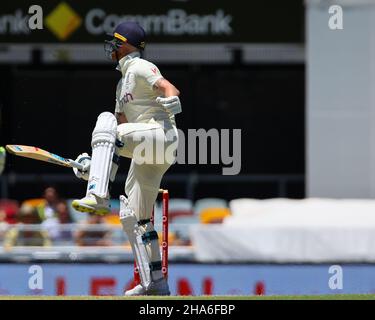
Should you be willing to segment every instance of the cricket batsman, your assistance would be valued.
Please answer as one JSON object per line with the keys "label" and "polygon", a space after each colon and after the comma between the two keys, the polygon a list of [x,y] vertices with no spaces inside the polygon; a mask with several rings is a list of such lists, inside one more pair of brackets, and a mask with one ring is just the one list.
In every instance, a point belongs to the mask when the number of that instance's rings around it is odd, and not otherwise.
{"label": "cricket batsman", "polygon": [[[104,112],[99,115],[92,136],[92,153],[91,157],[86,153],[80,154],[76,160],[84,165],[84,170],[73,169],[77,177],[88,181],[86,195],[83,199],[73,201],[72,205],[77,211],[104,214],[109,213],[110,185],[114,181],[119,164],[120,155],[132,159],[125,186],[126,197],[120,195],[120,220],[130,242],[139,271],[141,283],[132,289],[125,292],[126,296],[151,295],[170,295],[167,280],[163,277],[158,235],[150,220],[153,206],[158,194],[162,177],[174,161],[178,142],[178,134],[175,121],[175,114],[182,112],[178,89],[164,78],[154,64],[141,58],[141,53],[145,47],[145,32],[141,26],[134,22],[124,22],[119,24],[111,35],[111,40],[105,41],[105,52],[115,62],[122,76],[117,86],[116,97],[115,115],[109,112]],[[145,148],[144,152],[139,152],[140,147]]]}

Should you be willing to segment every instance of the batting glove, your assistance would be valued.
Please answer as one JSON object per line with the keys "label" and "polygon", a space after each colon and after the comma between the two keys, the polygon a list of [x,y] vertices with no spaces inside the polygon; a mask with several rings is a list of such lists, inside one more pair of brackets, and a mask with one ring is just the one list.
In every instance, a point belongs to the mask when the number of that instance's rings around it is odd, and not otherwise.
{"label": "batting glove", "polygon": [[159,97],[157,97],[156,100],[157,103],[162,105],[167,111],[174,115],[182,112],[182,109],[180,100],[178,96],[172,96],[170,97],[165,98]]}
{"label": "batting glove", "polygon": [[76,168],[73,168],[74,174],[80,179],[82,179],[88,181],[89,179],[89,175],[91,162],[91,158],[87,153],[83,153],[79,155],[75,161],[82,164],[83,166],[83,170],[80,170]]}

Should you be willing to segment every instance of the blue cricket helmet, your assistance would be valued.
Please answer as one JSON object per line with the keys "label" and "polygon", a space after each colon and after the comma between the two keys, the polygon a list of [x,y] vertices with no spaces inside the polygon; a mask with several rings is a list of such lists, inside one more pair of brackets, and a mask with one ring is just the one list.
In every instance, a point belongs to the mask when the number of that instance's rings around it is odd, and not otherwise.
{"label": "blue cricket helmet", "polygon": [[124,42],[128,43],[141,50],[145,50],[145,45],[146,35],[145,30],[136,22],[130,21],[128,22],[123,22],[118,25],[117,26],[114,31],[113,36],[115,38]]}

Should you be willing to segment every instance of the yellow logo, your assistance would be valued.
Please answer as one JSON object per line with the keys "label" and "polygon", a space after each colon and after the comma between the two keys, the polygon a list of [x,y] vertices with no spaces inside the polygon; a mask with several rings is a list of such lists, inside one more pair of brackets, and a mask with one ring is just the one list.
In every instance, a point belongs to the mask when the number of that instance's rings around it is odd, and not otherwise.
{"label": "yellow logo", "polygon": [[56,36],[59,40],[64,41],[81,25],[82,21],[81,17],[66,3],[62,2],[46,17],[45,21],[47,26]]}

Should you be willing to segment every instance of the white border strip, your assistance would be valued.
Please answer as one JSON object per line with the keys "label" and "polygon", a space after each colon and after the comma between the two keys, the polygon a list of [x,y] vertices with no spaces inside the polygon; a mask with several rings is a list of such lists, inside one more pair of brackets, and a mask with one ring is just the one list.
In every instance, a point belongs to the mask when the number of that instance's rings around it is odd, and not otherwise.
{"label": "white border strip", "polygon": [[[304,45],[292,44],[255,44],[227,43],[199,44],[195,43],[187,44],[170,44],[149,44],[146,49],[144,57],[156,63],[176,64],[180,63],[187,64],[230,64],[234,62],[233,50],[238,50],[242,51],[242,63],[305,63],[305,50]],[[91,63],[109,63],[105,57],[102,44],[4,44],[0,46],[0,62],[13,63],[32,63],[32,50],[37,49],[41,50],[41,62],[46,64],[57,63],[78,63],[82,64]]]}

